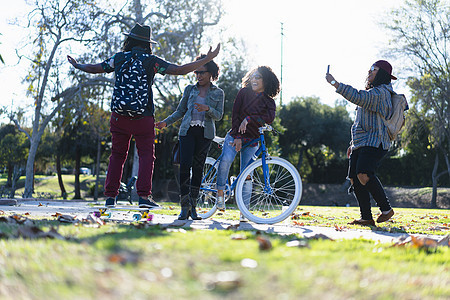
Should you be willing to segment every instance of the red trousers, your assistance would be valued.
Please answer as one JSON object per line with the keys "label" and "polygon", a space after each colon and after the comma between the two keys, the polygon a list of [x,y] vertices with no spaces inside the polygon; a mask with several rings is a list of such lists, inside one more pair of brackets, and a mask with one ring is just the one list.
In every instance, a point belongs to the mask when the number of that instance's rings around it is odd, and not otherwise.
{"label": "red trousers", "polygon": [[154,116],[149,116],[134,118],[123,116],[113,112],[110,121],[110,131],[112,135],[112,146],[105,186],[105,191],[104,193],[106,197],[117,197],[123,170],[123,166],[127,158],[131,137],[134,136],[139,158],[139,166],[138,177],[136,183],[137,194],[141,197],[145,198],[151,194],[154,163],[155,158],[154,151],[154,140],[155,136],[154,125]]}

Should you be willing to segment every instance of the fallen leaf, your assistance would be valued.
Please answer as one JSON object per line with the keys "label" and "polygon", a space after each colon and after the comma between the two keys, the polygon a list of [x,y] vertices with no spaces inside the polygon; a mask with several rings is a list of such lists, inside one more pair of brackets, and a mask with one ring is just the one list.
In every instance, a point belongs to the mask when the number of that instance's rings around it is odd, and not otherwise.
{"label": "fallen leaf", "polygon": [[413,245],[414,246],[420,248],[427,248],[425,249],[432,248],[436,248],[437,246],[437,241],[433,239],[427,237],[415,236],[411,236],[411,242]]}
{"label": "fallen leaf", "polygon": [[303,222],[293,221],[293,224],[296,226],[304,226],[305,224]]}
{"label": "fallen leaf", "polygon": [[237,224],[231,225],[226,228],[226,230],[237,230],[239,227],[240,226],[239,223]]}
{"label": "fallen leaf", "polygon": [[112,254],[108,256],[107,260],[112,263],[118,263],[123,265],[128,264],[137,264],[139,261],[140,257],[138,252],[134,252],[130,251],[126,250],[128,251],[122,251],[115,253]]}
{"label": "fallen leaf", "polygon": [[57,219],[59,222],[66,223],[74,223],[76,219],[76,218],[70,215],[59,215]]}
{"label": "fallen leaf", "polygon": [[338,231],[344,231],[349,227],[343,226],[341,226],[335,225],[335,230]]}
{"label": "fallen leaf", "polygon": [[43,206],[43,204],[39,202],[38,207]]}
{"label": "fallen leaf", "polygon": [[51,216],[54,217],[56,218],[62,215],[62,214],[57,212],[53,215]]}
{"label": "fallen leaf", "polygon": [[242,285],[242,281],[238,273],[233,271],[222,271],[218,273],[211,275],[204,275],[203,281],[206,283],[206,289],[210,290],[214,290],[231,291],[236,289]]}
{"label": "fallen leaf", "polygon": [[257,242],[258,240],[259,245],[259,249],[265,251],[270,250],[272,249],[272,245],[269,239],[263,236],[260,235],[256,237]]}

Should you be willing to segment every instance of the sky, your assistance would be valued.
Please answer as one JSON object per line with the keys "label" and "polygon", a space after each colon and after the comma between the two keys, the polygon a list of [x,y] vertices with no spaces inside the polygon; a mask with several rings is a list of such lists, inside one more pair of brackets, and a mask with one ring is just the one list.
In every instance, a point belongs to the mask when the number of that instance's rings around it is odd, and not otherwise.
{"label": "sky", "polygon": [[[342,99],[325,80],[327,65],[337,81],[351,85],[362,90],[368,69],[376,60],[386,59],[392,62],[393,72],[399,79],[394,88],[404,88],[404,80],[401,73],[395,72],[400,69],[388,58],[383,56],[382,52],[389,40],[389,34],[378,23],[386,18],[388,12],[402,4],[404,0],[313,0],[223,0],[227,12],[223,20],[231,35],[242,37],[247,44],[253,65],[269,65],[282,81],[282,103],[287,103],[294,97],[317,96],[323,103],[333,106],[337,99]],[[0,106],[24,106],[33,100],[26,98],[23,91],[26,87],[20,84],[26,71],[26,67],[23,63],[19,64],[14,50],[29,37],[27,32],[16,26],[10,24],[14,17],[23,18],[28,10],[24,0],[15,0],[13,5],[3,5],[0,14],[0,53],[5,61],[5,65],[0,65],[0,86],[2,93],[0,100]],[[283,23],[283,51],[281,51],[281,23]]]}

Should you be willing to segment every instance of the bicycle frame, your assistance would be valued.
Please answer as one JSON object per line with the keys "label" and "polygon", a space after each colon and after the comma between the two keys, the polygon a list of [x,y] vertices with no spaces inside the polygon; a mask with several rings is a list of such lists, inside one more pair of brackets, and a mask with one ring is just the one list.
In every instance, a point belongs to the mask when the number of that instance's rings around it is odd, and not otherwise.
{"label": "bicycle frame", "polygon": [[[246,147],[256,142],[260,142],[260,146],[243,170],[244,170],[251,164],[258,159],[258,157],[262,154],[261,158],[262,160],[264,180],[265,183],[264,192],[268,193],[272,192],[270,185],[269,178],[269,170],[267,165],[266,160],[268,156],[267,150],[265,142],[264,131],[269,130],[267,131],[272,131],[273,129],[269,124],[258,129],[260,135],[259,138],[254,139],[244,144],[242,148]],[[213,166],[202,179],[202,184],[206,178],[208,178],[210,172],[216,168],[216,166],[223,156],[223,152],[217,159],[214,163]],[[227,182],[230,188],[230,192],[234,190],[242,171],[240,171],[238,175],[231,185]],[[205,188],[200,187],[202,190],[210,192],[217,192],[217,189]],[[217,174],[212,179],[216,180]]]}

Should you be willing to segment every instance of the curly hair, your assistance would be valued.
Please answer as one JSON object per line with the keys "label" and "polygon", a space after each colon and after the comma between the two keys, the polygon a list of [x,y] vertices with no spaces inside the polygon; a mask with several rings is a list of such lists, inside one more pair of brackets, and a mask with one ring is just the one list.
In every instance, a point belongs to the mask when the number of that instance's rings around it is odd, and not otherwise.
{"label": "curly hair", "polygon": [[131,37],[127,37],[124,41],[122,47],[122,51],[127,52],[133,50],[131,49],[137,46],[143,48],[150,54],[152,54],[151,43],[149,42],[142,41],[135,39]]}
{"label": "curly hair", "polygon": [[277,77],[270,67],[266,66],[258,66],[252,70],[247,73],[242,80],[242,87],[246,88],[251,86],[251,83],[250,83],[252,75],[257,71],[261,74],[263,81],[264,89],[264,93],[268,96],[272,98],[276,97],[280,91],[281,87],[280,88],[280,83]]}
{"label": "curly hair", "polygon": [[[213,82],[214,81],[218,79],[219,74],[220,70],[218,65],[212,60],[210,61],[204,65],[209,73],[211,74],[211,78]],[[197,56],[195,60],[197,61],[206,57],[206,54],[199,54],[201,55]]]}

